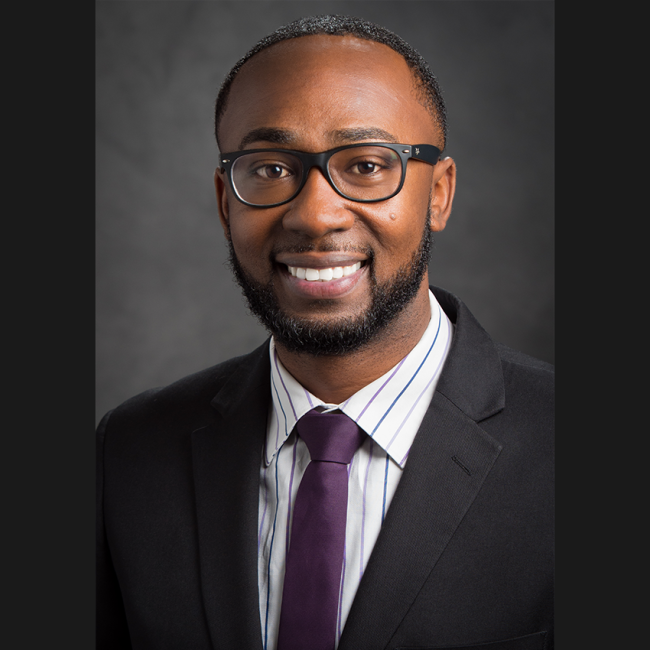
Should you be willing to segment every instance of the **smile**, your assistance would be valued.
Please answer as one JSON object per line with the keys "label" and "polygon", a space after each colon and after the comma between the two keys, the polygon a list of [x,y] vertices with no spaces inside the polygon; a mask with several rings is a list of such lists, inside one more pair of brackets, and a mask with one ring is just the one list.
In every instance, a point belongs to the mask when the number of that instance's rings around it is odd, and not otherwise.
{"label": "smile", "polygon": [[291,275],[299,279],[311,282],[327,282],[351,275],[361,268],[361,261],[351,265],[342,267],[340,266],[320,269],[303,267],[286,266]]}

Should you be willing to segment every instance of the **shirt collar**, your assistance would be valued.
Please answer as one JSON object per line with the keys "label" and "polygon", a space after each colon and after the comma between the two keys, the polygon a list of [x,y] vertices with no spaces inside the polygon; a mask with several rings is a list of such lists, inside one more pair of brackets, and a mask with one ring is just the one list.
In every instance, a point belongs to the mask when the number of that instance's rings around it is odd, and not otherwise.
{"label": "shirt collar", "polygon": [[450,346],[453,326],[430,290],[431,319],[421,339],[408,355],[384,375],[363,388],[340,405],[328,405],[305,389],[283,366],[277,355],[273,339],[271,339],[269,349],[271,363],[272,419],[268,428],[264,462],[268,465],[291,433],[298,419],[314,408],[321,407],[327,409],[338,408],[356,422],[398,464],[403,467],[421,420],[414,426],[408,423],[415,412],[421,412],[430,400]]}

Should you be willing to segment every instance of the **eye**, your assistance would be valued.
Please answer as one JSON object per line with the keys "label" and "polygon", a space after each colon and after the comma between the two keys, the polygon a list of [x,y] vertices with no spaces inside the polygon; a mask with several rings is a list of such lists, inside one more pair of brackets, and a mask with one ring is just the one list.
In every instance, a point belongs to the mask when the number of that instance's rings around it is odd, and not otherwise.
{"label": "eye", "polygon": [[353,170],[361,174],[369,174],[374,173],[379,170],[380,166],[376,163],[368,161],[364,161],[354,165]]}
{"label": "eye", "polygon": [[253,173],[265,179],[276,180],[292,175],[292,171],[281,165],[277,164],[264,164],[257,167],[253,170]]}
{"label": "eye", "polygon": [[387,168],[387,165],[375,160],[356,160],[348,168],[348,173],[358,175],[368,176],[380,173]]}

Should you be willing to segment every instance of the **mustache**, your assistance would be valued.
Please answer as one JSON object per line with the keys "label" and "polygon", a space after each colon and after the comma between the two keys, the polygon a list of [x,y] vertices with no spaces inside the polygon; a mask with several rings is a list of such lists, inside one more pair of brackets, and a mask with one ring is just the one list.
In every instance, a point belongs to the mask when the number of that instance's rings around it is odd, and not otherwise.
{"label": "mustache", "polygon": [[357,246],[343,243],[327,242],[323,242],[316,244],[312,242],[292,244],[274,247],[270,254],[270,258],[273,263],[278,255],[284,253],[328,252],[348,252],[361,253],[366,256],[368,260],[374,259],[374,252],[371,246]]}

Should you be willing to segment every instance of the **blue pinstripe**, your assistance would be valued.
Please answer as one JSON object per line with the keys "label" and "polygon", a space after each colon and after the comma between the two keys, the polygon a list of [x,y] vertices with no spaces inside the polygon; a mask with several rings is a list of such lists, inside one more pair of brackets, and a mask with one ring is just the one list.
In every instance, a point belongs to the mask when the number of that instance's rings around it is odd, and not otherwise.
{"label": "blue pinstripe", "polygon": [[432,350],[437,340],[440,329],[441,318],[438,320],[438,328],[434,340],[421,363],[416,371],[384,414],[370,435],[372,436],[377,430],[388,414],[399,400],[418,374]]}
{"label": "blue pinstripe", "polygon": [[[267,587],[266,610],[265,624],[264,645],[264,650],[266,650],[268,642],[268,627],[269,607],[270,597],[271,575],[270,569],[273,547],[276,527],[278,510],[278,501],[277,497],[278,493],[278,465],[276,464],[275,478],[276,488],[276,504],[273,528],[271,540],[268,566],[267,571]],[[279,455],[281,450],[278,450],[278,457]]]}

